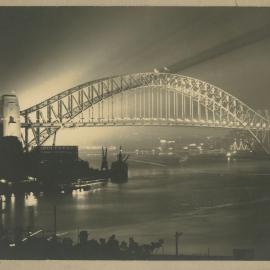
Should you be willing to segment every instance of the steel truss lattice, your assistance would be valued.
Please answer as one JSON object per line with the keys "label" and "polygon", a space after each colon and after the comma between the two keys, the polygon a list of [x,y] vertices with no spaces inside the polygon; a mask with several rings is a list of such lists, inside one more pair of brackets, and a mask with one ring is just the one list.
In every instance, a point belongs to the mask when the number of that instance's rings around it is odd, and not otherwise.
{"label": "steel truss lattice", "polygon": [[26,148],[30,148],[36,145],[42,145],[61,128],[70,127],[115,126],[132,126],[136,125],[147,126],[180,126],[213,127],[236,129],[248,131],[253,139],[247,143],[254,144],[259,144],[265,152],[269,154],[268,138],[270,125],[268,120],[237,98],[216,86],[197,79],[177,74],[163,73],[139,73],[135,74],[115,76],[85,83],[62,92],[25,110],[21,111],[23,134],[23,138]]}

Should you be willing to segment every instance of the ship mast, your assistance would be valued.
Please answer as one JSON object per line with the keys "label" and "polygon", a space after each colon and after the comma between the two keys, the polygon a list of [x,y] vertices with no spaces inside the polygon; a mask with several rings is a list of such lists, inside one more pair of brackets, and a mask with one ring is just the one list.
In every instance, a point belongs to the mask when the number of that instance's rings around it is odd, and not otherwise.
{"label": "ship mast", "polygon": [[107,147],[104,149],[103,145],[102,147],[102,159],[101,166],[101,170],[108,170],[108,166],[107,153]]}

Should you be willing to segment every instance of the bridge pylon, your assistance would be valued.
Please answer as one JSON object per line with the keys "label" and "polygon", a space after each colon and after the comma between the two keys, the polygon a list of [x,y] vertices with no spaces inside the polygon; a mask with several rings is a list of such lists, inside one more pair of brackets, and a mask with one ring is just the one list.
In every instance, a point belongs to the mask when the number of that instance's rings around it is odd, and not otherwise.
{"label": "bridge pylon", "polygon": [[0,101],[0,137],[5,137],[10,136],[17,137],[20,141],[21,137],[21,133],[20,114],[20,109],[18,99],[16,95],[12,94],[5,94],[7,95],[2,95]]}

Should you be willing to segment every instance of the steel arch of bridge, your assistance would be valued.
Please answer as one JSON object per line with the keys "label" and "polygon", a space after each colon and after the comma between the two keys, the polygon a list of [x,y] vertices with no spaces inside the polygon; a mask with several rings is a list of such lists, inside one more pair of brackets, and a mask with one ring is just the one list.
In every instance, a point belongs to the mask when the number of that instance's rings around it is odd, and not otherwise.
{"label": "steel arch of bridge", "polygon": [[62,92],[48,99],[20,112],[22,118],[23,138],[26,148],[43,144],[60,129],[64,127],[107,126],[131,126],[135,125],[150,126],[184,126],[207,127],[216,127],[245,130],[252,134],[253,142],[257,142],[269,155],[269,150],[265,143],[269,134],[270,125],[269,121],[240,100],[218,87],[198,79],[177,74],[163,73],[139,73],[110,77],[88,82]]}

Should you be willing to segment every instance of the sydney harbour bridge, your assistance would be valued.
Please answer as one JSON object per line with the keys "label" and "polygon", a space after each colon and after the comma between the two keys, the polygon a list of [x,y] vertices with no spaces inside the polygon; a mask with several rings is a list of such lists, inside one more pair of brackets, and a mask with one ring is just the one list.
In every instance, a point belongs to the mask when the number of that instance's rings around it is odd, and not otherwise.
{"label": "sydney harbour bridge", "polygon": [[64,91],[20,112],[21,119],[22,137],[25,147],[29,149],[35,146],[44,144],[50,137],[54,136],[62,128],[83,127],[130,126],[177,126],[223,128],[239,130],[250,134],[245,142],[251,148],[256,145],[261,147],[266,153],[270,155],[269,138],[270,125],[269,120],[223,89],[198,79],[171,73],[150,72],[116,76],[91,81],[77,86]]}

